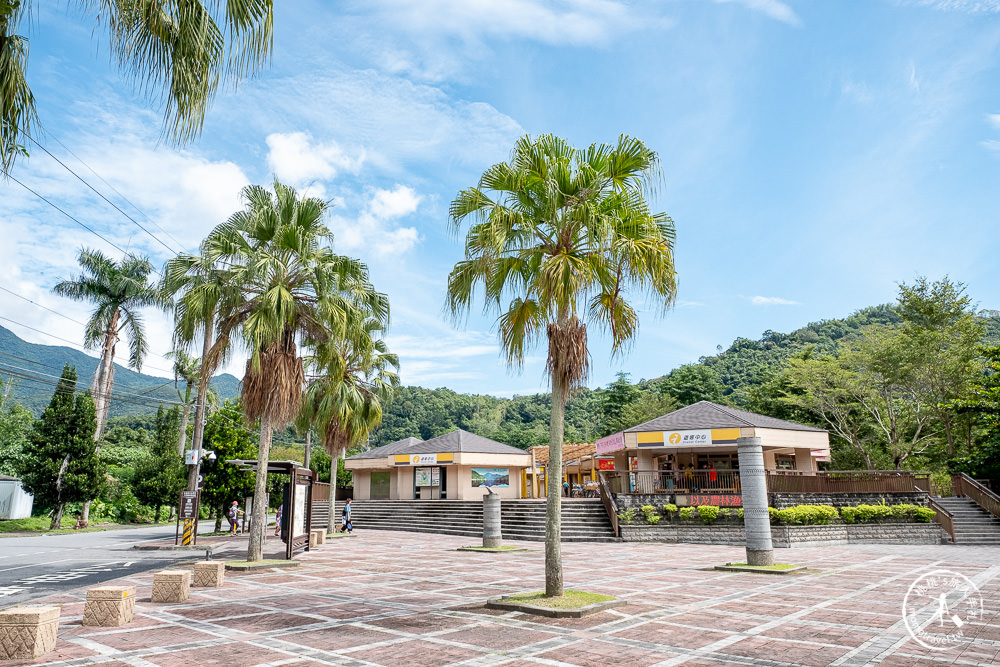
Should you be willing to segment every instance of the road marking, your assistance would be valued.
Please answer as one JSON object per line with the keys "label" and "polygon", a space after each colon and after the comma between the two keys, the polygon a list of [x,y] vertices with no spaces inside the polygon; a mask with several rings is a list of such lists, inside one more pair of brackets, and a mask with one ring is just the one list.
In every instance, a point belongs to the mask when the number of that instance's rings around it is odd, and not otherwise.
{"label": "road marking", "polygon": [[0,572],[5,572],[20,569],[32,567],[36,567],[74,560],[70,558],[66,558],[64,559],[56,560],[43,563],[36,563],[25,565],[2,569],[0,569]]}

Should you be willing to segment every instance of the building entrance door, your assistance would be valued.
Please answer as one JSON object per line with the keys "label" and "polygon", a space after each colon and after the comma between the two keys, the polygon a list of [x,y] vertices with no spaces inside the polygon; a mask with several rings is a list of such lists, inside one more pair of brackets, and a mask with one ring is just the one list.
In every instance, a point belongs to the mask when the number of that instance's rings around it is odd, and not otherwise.
{"label": "building entrance door", "polygon": [[374,500],[381,499],[390,499],[390,471],[380,472],[373,471],[371,474],[370,491],[370,498]]}

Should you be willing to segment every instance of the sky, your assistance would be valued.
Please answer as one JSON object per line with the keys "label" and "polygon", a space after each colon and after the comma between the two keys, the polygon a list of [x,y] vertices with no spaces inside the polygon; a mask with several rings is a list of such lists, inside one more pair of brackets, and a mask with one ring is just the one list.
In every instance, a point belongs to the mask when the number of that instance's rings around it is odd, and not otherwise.
{"label": "sky", "polygon": [[[77,3],[33,3],[29,73],[47,149],[158,238],[146,234],[48,155],[34,147],[12,175],[112,242],[161,264],[177,249],[192,251],[209,231],[241,207],[240,188],[280,180],[330,202],[336,250],[367,262],[376,287],[389,295],[393,315],[388,347],[400,355],[402,383],[503,396],[547,391],[544,342],[532,349],[521,371],[509,371],[500,355],[494,321],[477,310],[457,324],[444,311],[447,274],[462,255],[462,240],[448,229],[448,205],[461,189],[475,184],[484,170],[506,159],[519,136],[554,133],[578,147],[617,140],[622,132],[639,138],[659,154],[663,173],[650,202],[676,222],[677,302],[666,314],[636,294],[641,326],[632,347],[613,358],[606,335],[590,326],[591,387],[605,386],[622,370],[636,380],[661,376],[741,337],[758,338],[765,330],[786,331],[894,299],[899,284],[923,276],[961,281],[981,308],[1000,308],[995,258],[1000,254],[996,197],[1000,166],[1000,0],[875,0],[832,2],[797,0],[341,0],[276,0],[273,61],[259,76],[219,92],[198,141],[177,149],[161,139],[161,109],[129,84],[111,63],[101,34]],[[52,285],[77,274],[75,256],[82,246],[122,254],[13,181],[0,183],[0,323],[32,343],[80,341],[88,307],[51,294]],[[143,371],[156,375],[169,373],[170,321],[165,315],[147,313],[151,352]],[[228,369],[242,376],[238,357]]]}

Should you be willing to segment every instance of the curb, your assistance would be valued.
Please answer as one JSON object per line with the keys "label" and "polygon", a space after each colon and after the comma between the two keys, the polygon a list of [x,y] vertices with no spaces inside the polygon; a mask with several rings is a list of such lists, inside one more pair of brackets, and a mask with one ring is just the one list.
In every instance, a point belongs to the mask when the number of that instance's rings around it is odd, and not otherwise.
{"label": "curb", "polygon": [[615,608],[622,607],[628,603],[624,600],[613,600],[596,603],[575,609],[556,609],[521,603],[500,597],[488,599],[485,608],[526,613],[553,618],[581,618]]}

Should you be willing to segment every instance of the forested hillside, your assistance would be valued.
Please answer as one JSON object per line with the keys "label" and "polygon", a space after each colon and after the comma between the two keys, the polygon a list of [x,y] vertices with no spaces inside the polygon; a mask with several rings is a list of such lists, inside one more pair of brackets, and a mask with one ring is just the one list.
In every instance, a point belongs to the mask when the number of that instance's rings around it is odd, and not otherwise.
{"label": "forested hillside", "polygon": [[[39,345],[26,342],[0,325],[0,377],[11,383],[7,402],[19,403],[37,416],[48,403],[65,364],[76,365],[79,389],[85,389],[89,387],[99,360],[82,352],[68,347]],[[178,396],[171,379],[146,375],[115,364],[113,400],[111,406],[111,416],[155,414],[160,402],[178,402]],[[222,374],[212,379],[212,386],[222,400],[239,396],[239,380],[230,374]]]}

